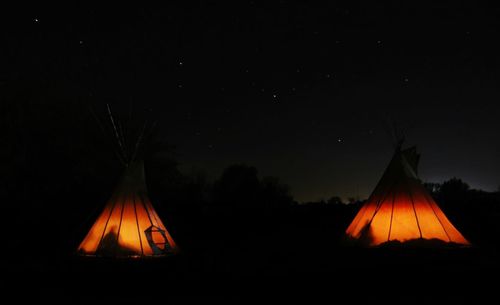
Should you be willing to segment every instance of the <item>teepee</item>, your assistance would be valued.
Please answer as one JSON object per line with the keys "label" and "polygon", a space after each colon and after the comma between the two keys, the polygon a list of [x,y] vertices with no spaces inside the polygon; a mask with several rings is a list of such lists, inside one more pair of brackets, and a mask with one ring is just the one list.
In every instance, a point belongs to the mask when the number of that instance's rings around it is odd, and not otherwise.
{"label": "teepee", "polygon": [[346,235],[350,238],[358,241],[367,246],[377,246],[391,242],[411,242],[427,240],[438,240],[445,243],[464,245],[469,245],[469,243],[448,219],[421,183],[417,175],[417,167],[420,156],[414,146],[402,151],[400,142],[393,157],[378,184],[366,203],[362,207],[346,231]]}
{"label": "teepee", "polygon": [[111,120],[121,152],[119,156],[125,167],[124,173],[113,194],[103,210],[77,249],[78,254],[86,256],[121,257],[152,257],[163,256],[177,252],[177,246],[153,207],[148,197],[144,169],[143,161],[136,158],[138,148],[144,133],[144,128],[136,143],[133,154],[126,154],[123,145],[123,133],[119,133],[108,106]]}

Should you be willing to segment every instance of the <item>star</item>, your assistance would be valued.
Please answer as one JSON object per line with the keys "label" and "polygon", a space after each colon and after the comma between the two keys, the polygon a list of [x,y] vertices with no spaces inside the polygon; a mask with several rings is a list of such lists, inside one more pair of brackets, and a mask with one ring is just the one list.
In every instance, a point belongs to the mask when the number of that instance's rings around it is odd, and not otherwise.
{"label": "star", "polygon": [[275,94],[273,94],[273,98],[277,98],[277,95]]}
{"label": "star", "polygon": [[326,74],[326,78],[330,78],[330,74]]}
{"label": "star", "polygon": [[409,82],[409,80],[406,76],[403,80],[405,81],[403,82]]}
{"label": "star", "polygon": [[34,22],[38,23],[39,21],[39,19],[38,18],[34,18]]}
{"label": "star", "polygon": [[179,66],[183,66],[183,62],[181,60],[179,63]]}
{"label": "star", "polygon": [[381,45],[380,44],[383,42],[381,40],[377,40],[377,44]]}
{"label": "star", "polygon": [[79,44],[82,45],[83,43],[82,39],[81,41],[80,39]]}
{"label": "star", "polygon": [[178,84],[178,88],[182,88],[182,84]]}
{"label": "star", "polygon": [[338,138],[337,141],[339,143],[341,143],[343,140],[340,138]]}

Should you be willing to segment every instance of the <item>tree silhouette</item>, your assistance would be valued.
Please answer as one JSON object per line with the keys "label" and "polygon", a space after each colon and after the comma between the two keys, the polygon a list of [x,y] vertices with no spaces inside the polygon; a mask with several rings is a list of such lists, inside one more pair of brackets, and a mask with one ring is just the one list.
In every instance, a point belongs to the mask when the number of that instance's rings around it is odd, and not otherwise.
{"label": "tree silhouette", "polygon": [[467,194],[470,188],[468,184],[457,178],[453,178],[449,180],[444,182],[443,182],[439,190],[438,194],[438,198],[440,198],[444,204],[448,205],[453,203],[456,204],[463,203],[466,199]]}
{"label": "tree silhouette", "polygon": [[226,168],[219,179],[215,182],[213,191],[214,201],[218,204],[229,207],[244,206],[251,206],[257,204],[257,200],[260,186],[259,180],[257,176],[257,168],[241,164],[236,164]]}
{"label": "tree silhouette", "polygon": [[341,198],[337,196],[332,196],[331,198],[327,200],[327,204],[344,204]]}
{"label": "tree silhouette", "polygon": [[289,192],[289,187],[286,185],[280,184],[279,178],[273,177],[268,176],[263,178],[261,182],[261,196],[262,200],[264,200],[263,204],[268,207],[284,207],[289,205],[293,203],[293,198]]}
{"label": "tree silhouette", "polygon": [[214,183],[213,192],[213,200],[215,204],[233,208],[238,207],[247,207],[260,208],[286,206],[293,203],[293,199],[289,192],[288,186],[279,183],[279,179],[275,177],[266,177],[259,179],[257,170],[255,167],[242,164],[235,164],[226,168],[219,179]]}
{"label": "tree silhouette", "polygon": [[348,199],[348,203],[351,204],[353,204],[357,202],[358,200],[357,199],[353,197],[349,197]]}

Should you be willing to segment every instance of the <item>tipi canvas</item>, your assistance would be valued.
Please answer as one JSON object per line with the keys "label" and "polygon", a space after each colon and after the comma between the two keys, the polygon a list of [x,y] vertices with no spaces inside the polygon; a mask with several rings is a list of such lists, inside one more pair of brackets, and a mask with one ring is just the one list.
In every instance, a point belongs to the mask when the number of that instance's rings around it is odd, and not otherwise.
{"label": "tipi canvas", "polygon": [[175,243],[153,207],[148,197],[145,181],[143,162],[134,162],[127,167],[121,180],[104,209],[78,248],[78,253],[84,255],[114,257],[140,257],[163,256],[175,252],[177,248]]}
{"label": "tipi canvas", "polygon": [[439,241],[448,244],[469,245],[469,243],[448,219],[421,183],[417,175],[417,168],[420,155],[416,153],[415,147],[403,150],[399,146],[386,170],[372,194],[357,214],[345,232],[349,238],[357,241],[367,246],[378,246],[391,243],[415,242],[428,240]]}

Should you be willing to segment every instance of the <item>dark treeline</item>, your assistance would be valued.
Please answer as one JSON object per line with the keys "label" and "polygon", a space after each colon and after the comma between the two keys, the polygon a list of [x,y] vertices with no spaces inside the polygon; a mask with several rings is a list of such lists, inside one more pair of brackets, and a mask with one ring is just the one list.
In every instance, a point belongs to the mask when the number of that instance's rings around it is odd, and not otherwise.
{"label": "dark treeline", "polygon": [[481,190],[471,189],[468,184],[458,178],[453,178],[442,183],[428,183],[424,184],[450,220],[454,223],[473,244],[488,248],[495,248],[498,250],[500,238],[499,239],[500,229],[498,222],[500,219],[500,190],[496,192],[486,192]]}
{"label": "dark treeline", "polygon": [[[100,107],[91,106],[88,100],[75,98],[70,90],[61,92],[48,82],[43,85],[28,85],[3,84],[1,109],[0,190],[2,209],[2,230],[6,233],[3,244],[9,251],[1,251],[18,263],[10,266],[30,268],[33,264],[48,266],[73,255],[78,245],[110,196],[122,172],[122,168],[113,151],[112,138],[99,127],[91,110],[96,108],[96,116],[103,117],[103,102]],[[186,174],[179,172],[174,149],[156,129],[145,141],[142,153],[145,160],[147,181],[152,202],[185,255],[197,255],[207,260],[218,257],[234,260],[243,257],[253,257],[246,267],[252,268],[252,263],[272,260],[283,253],[336,247],[341,242],[344,231],[363,202],[352,198],[345,203],[338,197],[313,202],[297,203],[291,195],[288,187],[275,177],[260,177],[256,167],[243,164],[235,164],[225,169],[220,177],[210,180],[202,171]],[[472,189],[459,179],[452,179],[441,184],[426,184],[446,214],[472,243],[496,250],[499,244],[500,195]]]}

